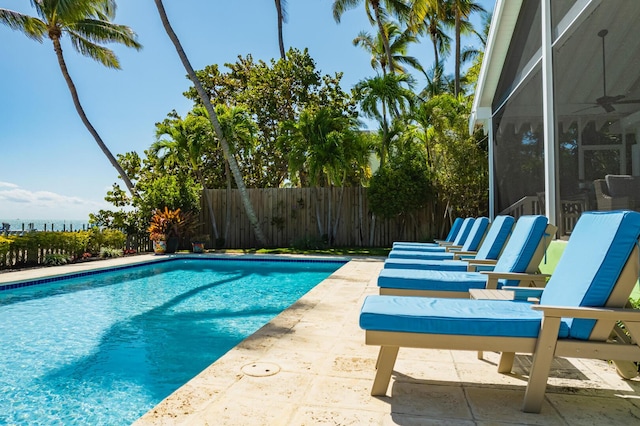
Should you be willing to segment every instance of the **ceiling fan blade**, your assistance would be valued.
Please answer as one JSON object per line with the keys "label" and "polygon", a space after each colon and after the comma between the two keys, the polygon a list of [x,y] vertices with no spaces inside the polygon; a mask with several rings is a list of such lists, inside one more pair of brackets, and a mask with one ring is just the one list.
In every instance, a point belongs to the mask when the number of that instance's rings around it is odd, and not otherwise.
{"label": "ceiling fan blade", "polygon": [[595,104],[593,105],[588,107],[582,108],[573,112],[573,114],[579,113],[592,109],[596,108],[600,108],[602,106],[598,105],[595,105]]}
{"label": "ceiling fan blade", "polygon": [[615,109],[611,103],[604,103],[606,104],[601,104],[602,108],[608,113],[616,111],[615,110]]}
{"label": "ceiling fan blade", "polygon": [[626,100],[622,100],[614,102],[616,104],[640,104],[640,99],[630,99]]}

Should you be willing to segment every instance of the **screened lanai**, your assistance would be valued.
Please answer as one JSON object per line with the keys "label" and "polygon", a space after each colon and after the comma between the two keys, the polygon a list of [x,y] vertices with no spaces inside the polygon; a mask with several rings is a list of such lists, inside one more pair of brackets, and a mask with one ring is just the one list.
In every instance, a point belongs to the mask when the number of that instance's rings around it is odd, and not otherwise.
{"label": "screened lanai", "polygon": [[640,0],[497,0],[473,108],[471,127],[482,126],[490,137],[490,215],[506,213],[517,215],[536,213],[546,214],[558,227],[560,237],[569,235],[576,220],[584,210],[640,209],[640,101]]}

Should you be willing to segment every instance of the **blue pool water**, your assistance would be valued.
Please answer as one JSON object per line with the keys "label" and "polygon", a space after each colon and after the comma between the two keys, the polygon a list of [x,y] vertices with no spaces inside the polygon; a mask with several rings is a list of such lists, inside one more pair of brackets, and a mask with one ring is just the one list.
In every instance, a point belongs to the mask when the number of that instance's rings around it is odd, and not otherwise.
{"label": "blue pool water", "polygon": [[274,317],[343,264],[334,262],[225,261],[189,259],[165,262],[0,292],[0,424],[42,424],[123,425],[131,423],[210,364]]}

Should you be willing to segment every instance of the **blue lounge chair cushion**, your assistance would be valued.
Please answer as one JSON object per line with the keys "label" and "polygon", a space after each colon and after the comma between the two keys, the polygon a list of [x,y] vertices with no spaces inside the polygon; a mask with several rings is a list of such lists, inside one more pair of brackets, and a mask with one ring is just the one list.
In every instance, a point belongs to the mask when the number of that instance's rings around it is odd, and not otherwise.
{"label": "blue lounge chair cushion", "polygon": [[[407,250],[444,252],[447,249],[443,246],[435,243],[422,243],[400,242],[394,242],[392,248],[392,252],[397,249],[402,250]],[[462,246],[468,238],[476,220],[475,218],[465,218],[458,233],[452,244],[458,246]]]}
{"label": "blue lounge chair cushion", "polygon": [[462,251],[477,251],[486,233],[489,226],[489,219],[486,217],[480,217],[475,220],[467,238],[462,246]]}
{"label": "blue lounge chair cushion", "polygon": [[[605,305],[632,250],[637,242],[640,232],[640,213],[628,211],[612,211],[607,212],[587,212],[581,216],[574,229],[564,252],[542,295],[540,303],[546,305],[563,306],[600,307]],[[571,338],[588,339],[595,323],[594,320],[576,319],[569,321]]]}
{"label": "blue lounge chair cushion", "polygon": [[[360,327],[366,330],[454,335],[491,336],[536,338],[539,333],[542,316],[541,312],[532,310],[529,303],[504,301],[388,296],[368,296],[365,300],[360,313]],[[559,337],[568,337],[569,328],[564,320],[560,328]]]}
{"label": "blue lounge chair cushion", "polygon": [[[467,291],[472,288],[485,288],[487,279],[486,275],[475,272],[464,272],[452,271],[385,269],[380,272],[378,279],[378,286],[389,288],[449,291]],[[518,221],[500,258],[493,269],[497,272],[525,272],[538,246],[543,238],[552,238],[545,235],[547,223],[547,217],[537,215],[535,216],[522,216]],[[516,280],[507,280],[499,279],[497,285],[497,289],[505,285],[516,286],[520,283]]]}
{"label": "blue lounge chair cushion", "polygon": [[468,262],[459,260],[428,260],[405,258],[389,258],[385,260],[384,267],[386,269],[409,269],[428,270],[451,271],[467,271]]}
{"label": "blue lounge chair cushion", "polygon": [[448,241],[453,242],[461,228],[464,221],[465,220],[459,217],[454,220],[454,221],[450,230],[450,231],[444,241]]}
{"label": "blue lounge chair cushion", "polygon": [[389,259],[407,259],[430,260],[453,260],[454,254],[449,252],[445,252],[443,248],[423,248],[419,250],[412,250],[404,247],[400,249],[395,248],[391,250],[388,256]]}
{"label": "blue lounge chair cushion", "polygon": [[476,272],[445,271],[423,270],[389,269],[383,269],[378,276],[378,286],[382,288],[408,289],[415,290],[448,291],[468,292],[470,288],[477,288],[481,289],[486,287],[487,278],[486,275]]}
{"label": "blue lounge chair cushion", "polygon": [[[385,268],[406,269],[440,270],[443,271],[467,271],[467,262],[462,262],[457,260],[453,260],[453,254],[447,253],[423,253],[417,254],[413,252],[394,250],[390,256],[385,261]],[[480,260],[497,259],[505,244],[511,232],[515,220],[512,216],[503,216],[496,217],[490,228],[475,257]]]}
{"label": "blue lounge chair cushion", "polygon": [[[450,230],[447,236],[443,241],[449,242],[453,242],[461,228],[464,221],[465,220],[459,217],[454,220],[454,221]],[[436,243],[429,243],[407,242],[393,242],[392,248],[397,245],[402,246],[402,245],[431,246],[440,246]]]}
{"label": "blue lounge chair cushion", "polygon": [[479,248],[475,258],[479,259],[497,259],[502,251],[513,228],[515,220],[512,216],[501,215],[496,217],[492,223],[482,244]]}
{"label": "blue lounge chair cushion", "polygon": [[[551,235],[545,235],[546,228],[548,221],[545,216],[537,215],[520,217],[511,235],[507,244],[499,258],[495,266],[495,271],[504,272],[524,272],[532,258],[540,242],[544,238],[552,239]],[[518,285],[515,281],[507,285]]]}

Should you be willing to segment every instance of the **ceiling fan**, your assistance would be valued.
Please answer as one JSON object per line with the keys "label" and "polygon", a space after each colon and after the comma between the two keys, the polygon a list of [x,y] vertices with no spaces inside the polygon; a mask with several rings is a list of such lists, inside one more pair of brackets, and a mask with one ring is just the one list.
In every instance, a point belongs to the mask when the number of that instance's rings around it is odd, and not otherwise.
{"label": "ceiling fan", "polygon": [[[606,71],[605,48],[605,38],[608,33],[608,29],[602,29],[597,34],[602,40],[602,52],[603,74],[603,95],[595,100],[597,105],[603,108],[608,113],[615,111],[614,104],[633,104],[640,103],[640,99],[624,100],[625,95],[621,95],[611,96],[607,94],[606,79]],[[593,108],[592,106],[585,109]]]}

